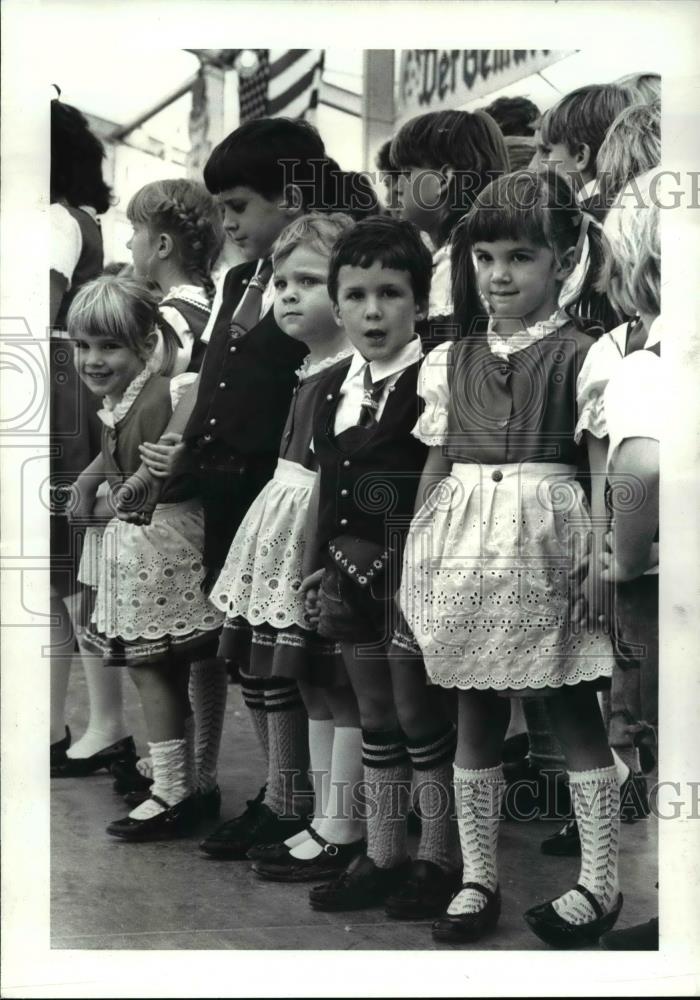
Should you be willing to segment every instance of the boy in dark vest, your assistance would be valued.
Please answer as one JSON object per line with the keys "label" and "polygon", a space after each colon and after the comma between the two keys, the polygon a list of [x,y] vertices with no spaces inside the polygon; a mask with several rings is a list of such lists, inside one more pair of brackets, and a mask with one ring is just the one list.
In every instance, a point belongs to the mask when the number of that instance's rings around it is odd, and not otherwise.
{"label": "boy in dark vest", "polygon": [[[396,645],[389,656],[397,615],[393,598],[398,588],[403,547],[416,502],[416,493],[427,449],[412,433],[424,406],[417,392],[422,350],[414,325],[426,314],[432,267],[431,256],[412,223],[382,218],[363,221],[336,243],[329,268],[329,290],[338,322],[343,325],[355,349],[353,357],[328,375],[314,418],[314,447],[320,466],[315,536],[308,540],[306,567],[316,570],[304,580],[309,615],[322,636],[340,641],[345,667],[358,700],[363,734],[364,781],[353,795],[367,821],[367,853],[352,861],[338,879],[310,891],[311,907],[324,910],[349,910],[384,904],[389,917],[418,918],[437,914],[459,884],[459,849],[448,802],[456,734],[445,712],[443,693],[427,685],[425,669],[419,654],[403,655]],[[414,795],[423,818],[417,861],[408,858],[406,821],[412,777]]]}
{"label": "boy in dark vest", "polygon": [[[319,207],[326,154],[322,138],[310,124],[278,117],[245,122],[214,149],[204,169],[204,184],[221,202],[226,233],[248,259],[230,270],[224,278],[218,311],[214,305],[207,347],[199,376],[176,410],[164,439],[141,450],[149,473],[160,477],[184,457],[198,478],[205,519],[204,564],[207,570],[205,586],[212,587],[225,561],[232,539],[248,508],[275,471],[281,437],[300,365],[308,349],[285,335],[273,319],[270,251],[281,230],[311,207]],[[217,829],[200,845],[207,854],[223,858],[242,858],[253,844],[283,841],[305,825],[293,803],[294,790],[288,776],[270,768],[265,802],[260,794],[240,816]],[[243,695],[262,743],[268,736],[267,712],[273,712],[280,746],[286,747],[285,769],[305,773],[309,762],[305,712],[295,682],[242,677]],[[148,508],[155,503],[149,476]],[[204,710],[204,722],[213,713]]]}

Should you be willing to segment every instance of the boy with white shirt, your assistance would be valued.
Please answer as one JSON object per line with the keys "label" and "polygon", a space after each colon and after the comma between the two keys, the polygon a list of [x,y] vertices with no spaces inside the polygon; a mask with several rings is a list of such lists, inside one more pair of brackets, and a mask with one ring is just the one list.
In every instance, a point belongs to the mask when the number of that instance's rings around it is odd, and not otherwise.
{"label": "boy with white shirt", "polygon": [[[340,642],[348,675],[359,704],[363,736],[364,783],[355,791],[354,800],[363,804],[367,822],[367,854],[356,858],[339,878],[310,892],[311,907],[324,910],[359,909],[385,903],[387,915],[399,918],[426,917],[440,913],[459,881],[459,850],[448,798],[455,741],[454,727],[447,717],[442,692],[428,686],[421,656],[401,657],[388,652],[397,618],[393,598],[398,588],[403,545],[413,513],[426,448],[412,433],[424,405],[416,391],[422,349],[414,324],[426,314],[433,260],[412,223],[380,217],[359,224],[336,243],[329,268],[329,291],[338,323],[343,325],[355,350],[348,362],[335,368],[325,382],[314,418],[314,446],[320,469],[317,510],[310,511],[309,524],[316,527],[307,541],[306,568],[317,570],[304,580],[309,614],[323,636]],[[406,822],[413,767],[413,792],[423,815],[421,841],[415,863],[407,855]]]}

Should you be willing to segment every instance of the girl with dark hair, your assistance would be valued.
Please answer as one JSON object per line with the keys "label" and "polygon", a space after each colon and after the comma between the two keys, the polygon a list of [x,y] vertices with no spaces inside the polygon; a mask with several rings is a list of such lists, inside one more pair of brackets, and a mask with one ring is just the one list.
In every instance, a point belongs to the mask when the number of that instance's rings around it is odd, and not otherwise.
{"label": "girl with dark hair", "polygon": [[431,682],[458,691],[458,742],[454,771],[456,808],[464,866],[463,885],[432,929],[437,940],[474,941],[496,925],[501,907],[496,857],[500,807],[505,787],[501,753],[510,715],[509,697],[547,696],[557,735],[565,747],[573,802],[580,820],[583,863],[576,888],[525,914],[530,927],[546,942],[569,948],[592,942],[614,925],[622,905],[617,874],[619,783],[594,688],[612,673],[612,649],[608,638],[578,627],[578,595],[572,584],[575,550],[591,529],[588,505],[577,477],[585,458],[575,441],[577,398],[575,382],[594,339],[589,331],[597,299],[587,277],[577,299],[564,309],[558,304],[561,288],[588,238],[590,260],[596,260],[600,234],[587,227],[566,179],[551,171],[544,174],[525,172],[503,176],[483,190],[458,231],[454,249],[456,270],[476,262],[469,274],[489,307],[489,325],[454,344],[439,345],[424,362],[417,386],[426,408],[414,432],[430,449],[405,550],[400,606],[421,649]]}
{"label": "girl with dark hair", "polygon": [[412,222],[428,236],[434,249],[432,281],[427,323],[421,333],[422,339],[434,342],[445,339],[445,326],[452,327],[453,305],[450,266],[451,239],[455,226],[466,213],[481,190],[492,180],[509,169],[508,155],[501,132],[491,117],[482,111],[473,112],[446,110],[424,114],[408,121],[393,139],[390,152],[391,162],[401,174],[398,184],[398,195],[401,217]]}

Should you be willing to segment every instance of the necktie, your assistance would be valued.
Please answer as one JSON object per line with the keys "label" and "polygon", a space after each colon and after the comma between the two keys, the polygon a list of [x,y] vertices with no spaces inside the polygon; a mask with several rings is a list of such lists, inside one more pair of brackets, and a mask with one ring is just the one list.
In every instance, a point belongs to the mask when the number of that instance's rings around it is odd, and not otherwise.
{"label": "necktie", "polygon": [[257,272],[250,280],[247,288],[234,313],[229,326],[230,336],[234,339],[239,339],[243,337],[259,322],[261,312],[263,295],[272,273],[272,262],[266,259],[259,268]]}
{"label": "necktie", "polygon": [[376,415],[379,405],[379,400],[389,377],[373,382],[371,376],[369,362],[366,366],[364,374],[364,392],[357,426],[368,428],[374,426],[377,422]]}

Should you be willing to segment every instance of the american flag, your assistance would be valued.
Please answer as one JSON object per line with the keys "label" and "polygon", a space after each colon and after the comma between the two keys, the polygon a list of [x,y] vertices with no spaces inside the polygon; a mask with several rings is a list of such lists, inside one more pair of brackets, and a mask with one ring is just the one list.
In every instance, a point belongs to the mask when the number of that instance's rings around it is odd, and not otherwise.
{"label": "american flag", "polygon": [[292,118],[305,118],[317,107],[324,59],[324,50],[274,50],[255,50],[258,57],[258,66],[250,76],[239,76],[240,123],[264,116],[284,116]]}

